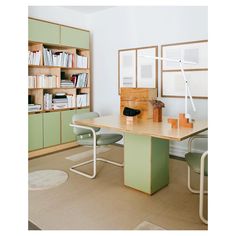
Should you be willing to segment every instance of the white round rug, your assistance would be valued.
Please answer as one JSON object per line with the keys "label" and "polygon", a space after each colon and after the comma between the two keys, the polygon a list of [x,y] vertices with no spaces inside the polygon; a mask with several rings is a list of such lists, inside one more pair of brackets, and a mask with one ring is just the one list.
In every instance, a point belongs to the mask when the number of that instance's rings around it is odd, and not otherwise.
{"label": "white round rug", "polygon": [[68,179],[68,175],[66,172],[59,170],[37,170],[39,171],[30,172],[29,175],[28,183],[29,187],[29,190],[43,190],[52,188],[57,186],[63,183]]}

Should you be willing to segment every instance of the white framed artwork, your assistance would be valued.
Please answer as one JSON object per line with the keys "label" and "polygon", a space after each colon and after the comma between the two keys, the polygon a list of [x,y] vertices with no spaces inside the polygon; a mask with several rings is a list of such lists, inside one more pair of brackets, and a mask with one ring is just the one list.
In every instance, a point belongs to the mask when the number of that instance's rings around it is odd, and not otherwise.
{"label": "white framed artwork", "polygon": [[[167,58],[177,59],[181,59],[184,61],[188,61],[196,63],[194,64],[183,64],[183,68],[186,70],[191,69],[207,69],[208,67],[208,42],[207,40],[203,40],[201,41],[197,41],[181,43],[162,45],[162,57]],[[162,61],[162,70],[165,71],[174,70],[178,70],[180,65],[176,62],[166,61]]]}
{"label": "white framed artwork", "polygon": [[[168,71],[170,72],[163,72],[162,83],[162,97],[184,97],[185,93],[185,83],[181,71],[177,72],[172,72]],[[195,98],[207,98],[208,96],[208,71],[186,71],[185,74],[186,78],[187,78],[192,97]]]}
{"label": "white framed artwork", "polygon": [[[157,47],[152,47],[150,48],[138,49],[137,52],[137,88],[156,88],[157,86],[157,72],[158,64],[156,59],[155,58],[151,58],[157,56]],[[150,57],[150,58],[144,57],[143,56],[143,55],[150,56]]]}
{"label": "white framed artwork", "polygon": [[119,51],[119,86],[122,87],[132,88],[136,87],[136,50],[128,50],[126,51]]}
{"label": "white framed artwork", "polygon": [[[194,64],[182,64],[193,98],[208,98],[208,40],[202,40],[200,41],[195,41],[179,43],[164,45],[161,46],[161,55],[163,58],[174,59],[179,59],[190,62],[194,62]],[[162,60],[161,65],[161,97],[184,97],[185,93],[185,85],[182,73],[178,62],[174,62],[166,60]]]}
{"label": "white framed artwork", "polygon": [[158,88],[158,70],[157,72],[158,64],[156,59],[142,57],[142,55],[146,55],[154,57],[158,55],[158,46],[147,46],[149,47],[132,48],[128,49],[124,49],[118,50],[118,90],[120,95],[120,88]]}

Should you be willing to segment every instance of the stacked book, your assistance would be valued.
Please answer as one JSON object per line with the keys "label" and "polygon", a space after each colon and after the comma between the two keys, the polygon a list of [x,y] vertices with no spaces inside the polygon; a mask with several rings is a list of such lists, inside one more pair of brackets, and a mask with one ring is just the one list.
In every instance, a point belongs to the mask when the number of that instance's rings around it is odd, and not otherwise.
{"label": "stacked book", "polygon": [[55,75],[39,75],[37,76],[36,87],[39,88],[56,88],[57,86],[57,76]]}
{"label": "stacked book", "polygon": [[40,65],[40,61],[41,55],[40,51],[28,51],[28,64],[31,65]]}
{"label": "stacked book", "polygon": [[36,76],[28,76],[28,88],[36,88]]}
{"label": "stacked book", "polygon": [[88,58],[86,56],[76,55],[77,57],[77,68],[87,68],[88,66]]}
{"label": "stacked book", "polygon": [[68,108],[68,99],[66,93],[56,93],[53,98],[52,100],[53,102],[53,109],[55,110],[59,109],[63,109]]}
{"label": "stacked book", "polygon": [[52,94],[46,93],[44,95],[44,110],[52,110]]}
{"label": "stacked book", "polygon": [[76,99],[77,101],[77,107],[84,107],[89,106],[89,99],[88,94],[84,93],[84,94],[82,93],[80,94],[78,94]]}
{"label": "stacked book", "polygon": [[33,112],[42,110],[41,109],[41,105],[37,104],[28,104],[28,112]]}
{"label": "stacked book", "polygon": [[88,86],[88,73],[80,73],[76,74],[73,74],[71,78],[71,80],[73,83],[75,87],[79,88],[83,88]]}
{"label": "stacked book", "polygon": [[68,67],[72,67],[73,58],[73,54],[65,53],[67,52],[59,51],[53,52],[52,50],[45,48],[43,50],[44,61],[44,65],[47,66],[55,66]]}
{"label": "stacked book", "polygon": [[60,87],[69,88],[74,88],[75,87],[72,81],[70,80],[65,79],[65,80],[62,79],[60,83]]}

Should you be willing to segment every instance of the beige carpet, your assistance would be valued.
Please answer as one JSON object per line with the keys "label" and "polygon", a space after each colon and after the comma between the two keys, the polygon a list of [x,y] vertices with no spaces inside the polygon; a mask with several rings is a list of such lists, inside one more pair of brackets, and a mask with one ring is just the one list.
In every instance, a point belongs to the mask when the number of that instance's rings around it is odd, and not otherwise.
{"label": "beige carpet", "polygon": [[[69,177],[66,182],[55,188],[42,191],[29,191],[29,220],[43,230],[64,230],[106,229],[113,230],[134,230],[141,222],[145,221],[161,227],[167,230],[206,230],[207,226],[200,221],[198,214],[198,206],[199,200],[198,196],[189,192],[187,188],[187,167],[186,162],[170,159],[169,163],[170,175],[170,181],[169,185],[151,196],[124,186],[123,169],[103,162],[98,162],[98,174],[96,179],[91,180],[69,171],[70,167],[76,163],[72,161],[64,158],[82,152],[90,150],[85,147],[80,147],[33,159],[29,163],[29,170],[32,171],[46,169],[55,169],[62,170],[68,173]],[[123,159],[123,147],[113,146],[110,151],[100,154],[105,158],[121,162]],[[199,175],[193,175],[193,187],[198,187]],[[87,172],[92,171],[92,165],[83,168]],[[204,214],[207,215],[207,196],[205,204]]]}
{"label": "beige carpet", "polygon": [[[85,151],[66,157],[67,160],[76,161],[80,161],[86,158],[91,157],[92,157],[93,153],[93,150],[91,149],[86,151]],[[111,150],[111,148],[106,146],[100,146],[96,148],[96,151],[97,155],[102,154],[100,153],[104,153]]]}

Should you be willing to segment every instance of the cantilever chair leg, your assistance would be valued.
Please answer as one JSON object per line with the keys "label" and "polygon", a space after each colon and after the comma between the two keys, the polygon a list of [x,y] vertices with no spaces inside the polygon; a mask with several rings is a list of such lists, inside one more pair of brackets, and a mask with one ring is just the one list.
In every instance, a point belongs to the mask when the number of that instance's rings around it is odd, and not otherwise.
{"label": "cantilever chair leg", "polygon": [[[75,165],[70,168],[71,171],[75,173],[92,179],[96,177],[96,161],[101,161],[118,166],[119,167],[123,167],[124,165],[123,163],[119,163],[102,158],[97,158],[96,147],[96,134],[94,130],[95,129],[89,128],[91,127],[76,125],[72,124],[69,126],[76,127],[87,129],[92,131],[93,135],[93,159],[88,161],[83,162]],[[93,163],[93,173],[94,174],[90,175],[86,173],[75,169],[77,167],[85,165],[91,163]]]}
{"label": "cantilever chair leg", "polygon": [[[93,135],[93,159],[88,161],[83,162],[79,164],[75,165],[70,168],[71,171],[77,174],[79,174],[88,178],[91,178],[92,179],[96,177],[96,159],[97,161],[96,156],[96,134],[94,130],[95,129],[93,129],[89,127],[82,126],[70,124],[72,125],[69,126],[76,127],[87,129],[92,131]],[[90,175],[81,171],[79,171],[75,169],[76,167],[85,165],[90,163],[93,162],[93,173],[94,174]]]}
{"label": "cantilever chair leg", "polygon": [[[189,191],[195,194],[199,194],[200,192],[200,190],[193,189],[191,186],[191,172],[190,174],[191,170],[189,166],[188,167],[188,185],[187,183]],[[209,192],[206,190],[204,190],[204,194],[207,194]]]}
{"label": "cantilever chair leg", "polygon": [[199,216],[202,221],[206,224],[208,224],[208,221],[204,218],[203,213],[203,209],[204,187],[204,171],[205,159],[208,154],[208,151],[206,151],[206,153],[205,151],[201,157],[200,178],[200,186],[199,203]]}

